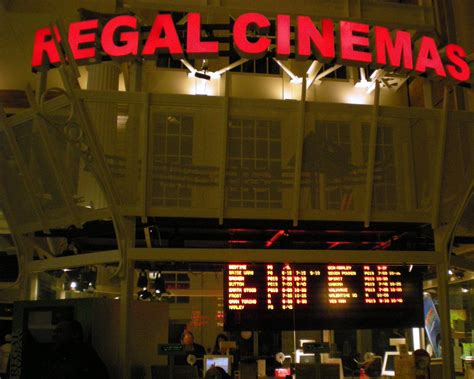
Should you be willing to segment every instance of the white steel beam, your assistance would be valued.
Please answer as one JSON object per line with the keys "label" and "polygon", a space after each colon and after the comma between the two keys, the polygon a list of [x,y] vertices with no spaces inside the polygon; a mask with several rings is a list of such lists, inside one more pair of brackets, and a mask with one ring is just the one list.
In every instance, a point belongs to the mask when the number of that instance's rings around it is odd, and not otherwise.
{"label": "white steel beam", "polygon": [[29,237],[31,238],[27,238],[33,249],[36,250],[37,254],[45,259],[52,259],[56,258],[51,252],[45,249],[36,243],[33,238]]}
{"label": "white steel beam", "polygon": [[248,59],[242,58],[237,61],[215,72],[216,75],[222,75],[227,72],[238,66],[243,64],[248,61]]}
{"label": "white steel beam", "polygon": [[474,272],[474,262],[470,259],[465,258],[461,256],[457,256],[453,255],[450,258],[449,266],[451,267],[455,267],[460,269]]}
{"label": "white steel beam", "polygon": [[180,59],[181,63],[189,70],[191,74],[193,74],[198,71],[192,66],[190,62],[185,59]]}
{"label": "white steel beam", "polygon": [[42,260],[37,260],[29,262],[26,268],[28,273],[32,273],[64,269],[78,267],[94,265],[118,263],[120,259],[120,255],[118,250],[112,250],[110,251],[105,251],[93,253],[73,255],[73,256],[58,257]]}
{"label": "white steel beam", "polygon": [[316,85],[320,85],[321,83],[321,79],[322,79],[331,73],[335,71],[341,67],[343,65],[339,65],[335,64],[337,65],[332,66],[316,76],[314,80],[314,84]]}
{"label": "white steel beam", "polygon": [[49,163],[52,169],[58,185],[60,192],[75,226],[80,227],[82,226],[81,220],[78,213],[78,210],[73,197],[73,190],[70,185],[70,181],[63,179],[67,177],[65,170],[59,162],[53,151],[48,133],[46,129],[45,120],[40,117],[40,112],[30,85],[28,85],[26,90],[27,98],[31,108],[36,112],[37,116],[33,121],[36,129],[39,133],[40,137],[46,156],[45,158]]}
{"label": "white steel beam", "polygon": [[192,248],[131,248],[129,252],[129,259],[139,261],[174,262],[217,262],[221,263],[234,262],[279,262],[302,263],[347,263],[355,264],[359,263],[378,264],[435,264],[441,259],[438,253],[427,251],[398,251],[376,250],[367,251],[351,250],[338,251],[318,250],[293,250],[271,249],[214,249]]}
{"label": "white steel beam", "polygon": [[306,111],[306,94],[307,90],[306,85],[306,76],[304,76],[301,85],[301,99],[299,103],[297,127],[296,133],[295,160],[294,172],[293,193],[292,216],[293,222],[293,226],[297,226],[299,218],[300,197],[301,187],[301,180],[302,166],[304,142],[304,135]]}
{"label": "white steel beam", "polygon": [[222,297],[223,295],[222,289],[200,289],[196,290],[190,289],[171,289],[166,291],[170,293],[168,296],[176,296],[199,297],[216,297],[214,298]]}
{"label": "white steel beam", "polygon": [[319,73],[323,66],[319,61],[313,61],[313,62],[307,72],[308,80],[307,85],[306,83],[306,88],[309,89],[316,79]]}
{"label": "white steel beam", "polygon": [[368,151],[368,157],[366,181],[365,206],[364,213],[364,226],[368,228],[370,222],[373,194],[374,172],[375,167],[376,151],[378,120],[378,112],[380,96],[380,83],[376,78],[375,83],[374,102],[372,110],[372,119],[370,127]]}
{"label": "white steel beam", "polygon": [[232,77],[231,73],[225,74],[224,91],[225,91],[224,98],[222,114],[222,135],[221,146],[219,179],[218,198],[219,199],[218,214],[219,224],[222,225],[223,224],[225,208],[225,181],[226,177],[227,157],[227,142],[229,123],[229,101],[231,90],[232,81]]}
{"label": "white steel beam", "polygon": [[[88,148],[93,159],[91,165],[92,171],[103,191],[107,202],[108,207],[111,213],[121,258],[118,271],[123,275],[121,262],[125,259],[128,238],[124,219],[120,213],[120,197],[117,189],[114,184],[112,175],[109,167],[107,163],[103,149],[98,139],[97,133],[90,117],[89,112],[83,99],[78,96],[76,90],[80,89],[77,79],[76,66],[68,64],[75,59],[74,58],[68,46],[64,49],[68,58],[61,54],[61,64],[59,70],[65,89],[69,96],[76,115],[76,118],[84,134],[84,141]],[[63,35],[59,42],[54,29],[54,24],[51,27],[52,38],[58,51],[68,44],[67,38]]]}
{"label": "white steel beam", "polygon": [[275,58],[272,59],[288,74],[288,75],[291,79],[292,82],[297,83],[302,81],[303,79],[294,74],[288,67],[279,60]]}

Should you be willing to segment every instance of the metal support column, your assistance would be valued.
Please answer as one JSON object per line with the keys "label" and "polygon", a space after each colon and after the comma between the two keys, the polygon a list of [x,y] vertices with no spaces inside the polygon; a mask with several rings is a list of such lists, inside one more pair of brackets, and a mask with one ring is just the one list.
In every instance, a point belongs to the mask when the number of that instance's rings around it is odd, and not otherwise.
{"label": "metal support column", "polygon": [[231,91],[232,75],[231,73],[226,73],[224,76],[225,83],[224,81],[224,101],[223,105],[222,126],[221,162],[219,176],[219,203],[218,212],[219,224],[222,225],[223,224],[225,208],[225,179],[226,177],[227,139],[229,123],[229,99]]}
{"label": "metal support column", "polygon": [[373,194],[374,171],[375,167],[376,151],[378,120],[378,112],[380,96],[380,82],[376,78],[375,83],[374,102],[372,110],[372,120],[370,128],[369,139],[368,161],[367,165],[366,188],[364,219],[364,226],[368,227],[370,223]]}
{"label": "metal support column", "polygon": [[302,165],[304,141],[305,118],[306,108],[306,94],[307,90],[306,81],[306,76],[304,74],[301,85],[301,97],[298,112],[298,121],[296,135],[297,140],[296,141],[295,162],[294,173],[293,198],[293,207],[292,212],[293,226],[297,226],[299,218],[300,197],[301,187],[301,181]]}
{"label": "metal support column", "polygon": [[125,244],[125,251],[122,257],[123,258],[122,267],[122,273],[120,285],[120,313],[119,336],[120,345],[119,350],[120,368],[120,379],[129,379],[131,375],[130,342],[130,323],[131,305],[134,276],[134,261],[128,259],[129,255],[129,249],[133,248],[135,243],[135,218],[125,219],[126,235],[129,237]]}
{"label": "metal support column", "polygon": [[441,341],[443,364],[443,379],[454,379],[455,377],[453,351],[451,340],[450,309],[449,300],[449,279],[448,275],[449,265],[449,255],[448,246],[443,234],[439,229],[434,231],[436,254],[442,255],[442,259],[438,262],[437,267],[438,294],[439,304],[439,313],[441,325]]}

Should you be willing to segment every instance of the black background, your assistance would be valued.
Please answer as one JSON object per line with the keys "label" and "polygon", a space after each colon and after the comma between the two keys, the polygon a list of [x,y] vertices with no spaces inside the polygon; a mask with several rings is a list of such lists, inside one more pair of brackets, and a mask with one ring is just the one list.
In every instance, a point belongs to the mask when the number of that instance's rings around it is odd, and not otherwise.
{"label": "black background", "polygon": [[[359,329],[382,328],[400,328],[423,327],[423,310],[422,279],[420,274],[414,269],[411,273],[406,266],[388,266],[388,270],[401,272],[402,276],[397,278],[391,277],[391,281],[402,281],[402,296],[404,303],[400,304],[364,304],[364,284],[363,265],[349,265],[357,272],[357,276],[348,276],[344,278],[345,285],[350,291],[359,294],[357,300],[351,299],[349,304],[329,304],[328,300],[327,269],[328,264],[290,264],[294,274],[298,270],[307,270],[307,305],[296,305],[294,310],[281,310],[281,280],[279,280],[279,294],[273,294],[272,302],[275,306],[275,310],[267,310],[266,285],[266,264],[247,264],[247,269],[255,272],[254,276],[246,277],[245,287],[257,287],[257,306],[246,305],[247,309],[241,311],[229,310],[228,305],[228,265],[224,270],[224,329],[228,331],[249,330],[311,330],[355,328]],[[273,263],[275,275],[280,277],[284,264]],[[311,270],[320,271],[321,275],[317,277],[309,275]],[[369,264],[375,272],[377,264]],[[248,293],[247,298],[256,297]]]}

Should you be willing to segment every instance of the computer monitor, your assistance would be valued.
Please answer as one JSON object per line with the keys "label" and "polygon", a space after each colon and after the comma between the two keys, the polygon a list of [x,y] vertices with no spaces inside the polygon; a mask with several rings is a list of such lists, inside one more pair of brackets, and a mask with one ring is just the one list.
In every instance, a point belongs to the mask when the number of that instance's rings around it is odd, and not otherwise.
{"label": "computer monitor", "polygon": [[207,370],[214,366],[219,367],[221,367],[227,374],[231,375],[231,356],[221,355],[205,355],[204,358],[203,372],[204,376],[206,374]]}
{"label": "computer monitor", "polygon": [[395,376],[395,356],[397,356],[400,354],[396,351],[387,351],[385,353],[383,362],[381,375],[384,376]]}
{"label": "computer monitor", "polygon": [[389,341],[389,345],[392,346],[396,347],[396,348],[398,352],[400,351],[399,348],[400,345],[405,345],[406,343],[406,339],[404,338],[390,338]]}
{"label": "computer monitor", "polygon": [[299,341],[301,349],[302,348],[303,348],[304,343],[313,343],[317,342],[313,339],[300,339]]}

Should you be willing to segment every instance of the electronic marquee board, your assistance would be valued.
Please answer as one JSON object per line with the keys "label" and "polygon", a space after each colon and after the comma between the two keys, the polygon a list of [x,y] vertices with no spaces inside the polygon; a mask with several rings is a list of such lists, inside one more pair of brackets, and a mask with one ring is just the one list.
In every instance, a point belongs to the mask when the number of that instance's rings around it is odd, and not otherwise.
{"label": "electronic marquee board", "polygon": [[423,326],[423,303],[421,274],[414,270],[410,272],[408,267],[371,264],[325,264],[240,263],[226,265],[224,275],[224,329],[229,331],[246,330],[308,330],[358,328],[403,328]]}

